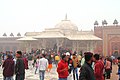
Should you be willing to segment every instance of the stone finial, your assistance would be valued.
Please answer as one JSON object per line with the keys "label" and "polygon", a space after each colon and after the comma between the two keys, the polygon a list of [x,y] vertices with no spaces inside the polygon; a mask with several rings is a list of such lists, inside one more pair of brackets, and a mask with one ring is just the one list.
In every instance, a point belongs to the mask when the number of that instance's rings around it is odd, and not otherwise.
{"label": "stone finial", "polygon": [[102,19],[102,24],[104,27],[104,21]]}
{"label": "stone finial", "polygon": [[108,24],[106,20],[103,20],[102,23],[103,26]]}
{"label": "stone finial", "polygon": [[104,24],[107,25],[108,24],[106,20],[104,20]]}
{"label": "stone finial", "polygon": [[119,22],[115,19],[113,23],[115,25],[119,24],[117,23]]}
{"label": "stone finial", "polygon": [[17,36],[20,37],[21,35],[22,34],[18,33]]}
{"label": "stone finial", "polygon": [[5,34],[4,32],[3,36],[7,36],[6,32]]}
{"label": "stone finial", "polygon": [[95,20],[94,25],[97,25],[98,27],[99,24],[97,20],[96,22]]}
{"label": "stone finial", "polygon": [[14,36],[12,32],[10,35],[12,38]]}
{"label": "stone finial", "polygon": [[65,16],[65,20],[67,20],[67,13]]}

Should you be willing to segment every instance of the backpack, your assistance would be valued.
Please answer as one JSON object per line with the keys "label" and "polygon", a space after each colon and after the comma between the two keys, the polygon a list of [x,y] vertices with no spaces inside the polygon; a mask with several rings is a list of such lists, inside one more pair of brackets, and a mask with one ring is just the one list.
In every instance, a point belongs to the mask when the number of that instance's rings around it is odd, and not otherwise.
{"label": "backpack", "polygon": [[29,69],[28,64],[28,62],[27,58],[23,58],[24,64],[25,69]]}

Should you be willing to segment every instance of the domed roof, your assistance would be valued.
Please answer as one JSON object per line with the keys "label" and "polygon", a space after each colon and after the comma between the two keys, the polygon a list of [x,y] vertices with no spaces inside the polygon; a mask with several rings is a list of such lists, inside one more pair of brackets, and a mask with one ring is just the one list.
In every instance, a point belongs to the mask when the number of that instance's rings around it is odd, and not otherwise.
{"label": "domed roof", "polygon": [[58,28],[62,30],[78,30],[78,27],[69,20],[67,20],[67,16],[66,14],[65,20],[63,20],[54,27],[57,28]]}

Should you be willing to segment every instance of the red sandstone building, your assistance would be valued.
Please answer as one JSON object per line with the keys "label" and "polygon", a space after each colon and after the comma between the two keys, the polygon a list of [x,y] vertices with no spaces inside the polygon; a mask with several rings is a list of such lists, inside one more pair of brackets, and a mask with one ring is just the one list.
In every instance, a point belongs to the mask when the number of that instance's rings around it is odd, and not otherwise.
{"label": "red sandstone building", "polygon": [[117,20],[114,20],[113,25],[107,25],[107,23],[105,19],[102,23],[102,26],[98,26],[98,22],[97,21],[93,24],[95,25],[94,30],[94,34],[99,37],[102,38],[102,41],[97,44],[95,52],[98,52],[106,56],[114,55],[118,55],[120,52],[120,24],[119,26]]}

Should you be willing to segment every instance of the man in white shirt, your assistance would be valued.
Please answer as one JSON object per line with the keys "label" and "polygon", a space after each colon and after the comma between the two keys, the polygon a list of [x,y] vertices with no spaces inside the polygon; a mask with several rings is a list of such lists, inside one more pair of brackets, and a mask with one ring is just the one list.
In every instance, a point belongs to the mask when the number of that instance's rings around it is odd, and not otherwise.
{"label": "man in white shirt", "polygon": [[42,54],[42,57],[39,61],[39,72],[40,80],[44,80],[44,78],[45,72],[48,66],[48,61],[45,57],[45,54]]}

